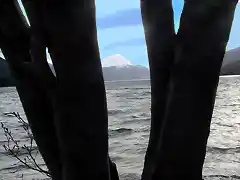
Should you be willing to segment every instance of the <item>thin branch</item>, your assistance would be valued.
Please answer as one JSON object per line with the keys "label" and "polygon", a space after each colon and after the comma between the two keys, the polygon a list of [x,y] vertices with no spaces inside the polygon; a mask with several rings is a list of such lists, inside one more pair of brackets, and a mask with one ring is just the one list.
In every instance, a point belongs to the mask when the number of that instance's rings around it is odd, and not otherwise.
{"label": "thin branch", "polygon": [[[7,140],[7,143],[3,145],[4,148],[7,153],[8,151],[8,154],[14,157],[21,163],[26,167],[33,170],[37,171],[46,175],[49,177],[51,177],[51,175],[49,171],[42,169],[39,165],[36,160],[36,158],[39,153],[38,149],[34,157],[33,154],[32,154],[35,149],[33,149],[33,143],[34,139],[32,134],[28,123],[22,119],[19,113],[14,112],[10,112],[8,113],[4,113],[4,115],[9,116],[13,116],[17,118],[19,124],[20,122],[21,126],[27,134],[27,135],[30,140],[30,145],[29,147],[24,144],[24,145],[20,147],[27,152],[27,156],[23,159],[22,159],[19,157],[20,149],[19,141],[14,139],[14,138],[10,130],[1,122],[1,126],[4,132],[5,136]],[[11,145],[12,143],[12,147]]]}

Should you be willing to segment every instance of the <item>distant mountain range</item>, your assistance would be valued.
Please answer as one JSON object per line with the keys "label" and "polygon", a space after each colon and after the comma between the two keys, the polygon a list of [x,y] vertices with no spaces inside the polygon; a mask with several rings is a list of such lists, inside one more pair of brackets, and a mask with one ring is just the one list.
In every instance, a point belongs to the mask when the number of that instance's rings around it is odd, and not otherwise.
{"label": "distant mountain range", "polygon": [[221,71],[221,75],[240,75],[240,47],[238,48],[237,48],[227,51],[224,58],[222,67]]}
{"label": "distant mountain range", "polygon": [[145,79],[150,79],[149,70],[148,68],[142,66],[132,65],[127,65],[123,66],[117,66],[103,67],[103,74],[105,81],[111,81],[124,80],[128,80]]}
{"label": "distant mountain range", "polygon": [[[128,80],[145,79],[149,79],[149,69],[143,66],[135,65],[123,65],[119,66],[115,66],[103,67],[103,74],[105,81],[109,81]],[[12,86],[13,85],[8,66],[6,61],[5,60],[1,58],[0,61],[0,87],[8,86]],[[53,66],[50,64],[51,69],[53,69]]]}
{"label": "distant mountain range", "polygon": [[[123,62],[125,61],[120,61],[125,63],[118,63],[116,66],[113,62],[113,65],[110,65],[103,67],[103,73],[105,81],[111,81],[128,80],[149,79],[150,77],[149,73],[149,69],[143,66],[136,65],[132,65],[129,61]],[[221,75],[240,75],[240,47],[235,49],[227,51],[224,58],[222,67],[221,71]],[[8,86],[12,86],[14,84],[13,83],[8,66],[6,62],[6,61],[1,58],[0,59],[0,87]],[[109,62],[109,58],[105,61],[105,62]],[[118,54],[117,57],[119,57],[120,56]],[[113,60],[114,62],[114,58],[113,56]]]}

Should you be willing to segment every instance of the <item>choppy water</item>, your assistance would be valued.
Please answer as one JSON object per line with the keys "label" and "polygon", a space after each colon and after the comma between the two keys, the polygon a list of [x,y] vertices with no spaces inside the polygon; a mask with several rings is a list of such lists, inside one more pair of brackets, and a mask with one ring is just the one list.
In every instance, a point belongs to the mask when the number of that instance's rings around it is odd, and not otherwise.
{"label": "choppy water", "polygon": [[[143,80],[144,81],[121,82],[106,82],[109,114],[110,155],[117,164],[121,179],[128,179],[130,180],[139,179],[142,169],[144,156],[148,141],[150,122],[150,92],[149,81]],[[220,81],[212,123],[210,136],[207,149],[207,154],[204,167],[204,174],[206,179],[240,179],[240,77],[223,77]],[[5,123],[14,133],[14,137],[23,143],[27,143],[26,134],[19,125],[15,117],[9,117],[3,116],[3,112],[10,112],[14,111],[18,112],[25,118],[18,96],[16,92],[15,88],[0,88],[0,121]],[[7,154],[1,146],[0,149],[0,179],[6,180],[11,179],[22,179],[20,175],[24,174],[23,179],[36,179],[45,178],[40,174],[26,168],[17,163],[17,159],[8,157]],[[0,129],[0,145],[4,145],[6,139]],[[40,165],[44,165],[39,156],[37,159]],[[23,151],[19,157],[23,157],[27,154]]]}

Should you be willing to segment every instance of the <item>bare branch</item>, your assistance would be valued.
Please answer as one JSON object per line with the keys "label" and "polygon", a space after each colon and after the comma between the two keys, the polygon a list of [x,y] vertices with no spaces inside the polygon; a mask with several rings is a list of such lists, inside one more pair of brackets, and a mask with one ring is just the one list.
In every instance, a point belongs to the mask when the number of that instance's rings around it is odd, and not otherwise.
{"label": "bare branch", "polygon": [[[20,142],[19,140],[15,140],[10,130],[5,126],[3,122],[1,122],[1,126],[4,132],[4,134],[7,140],[6,144],[3,145],[4,148],[7,153],[8,151],[8,155],[9,155],[15,158],[27,168],[37,171],[44,174],[49,177],[51,177],[50,172],[41,168],[38,163],[37,164],[36,158],[39,153],[39,151],[33,148],[35,147],[33,145],[34,139],[28,123],[22,119],[19,113],[14,112],[10,112],[8,113],[4,113],[5,116],[13,116],[17,118],[18,120],[18,122],[27,134],[28,139],[29,137],[30,142],[30,146],[26,146],[25,144],[22,146],[20,146]],[[20,154],[21,150],[27,151],[25,152],[27,153],[26,157],[22,158],[20,158]],[[35,150],[36,150],[35,156],[34,154],[33,156],[33,151]]]}

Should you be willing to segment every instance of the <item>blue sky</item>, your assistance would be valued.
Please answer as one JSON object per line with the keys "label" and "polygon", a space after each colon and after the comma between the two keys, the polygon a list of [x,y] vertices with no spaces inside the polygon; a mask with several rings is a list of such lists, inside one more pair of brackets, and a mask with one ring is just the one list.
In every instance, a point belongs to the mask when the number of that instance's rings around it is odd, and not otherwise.
{"label": "blue sky", "polygon": [[[98,37],[99,41],[100,50],[101,58],[115,54],[120,54],[129,60],[134,64],[138,64],[146,66],[148,64],[147,60],[146,47],[144,37],[141,17],[140,12],[140,5],[139,0],[96,0],[97,14]],[[230,38],[227,49],[231,49],[240,46],[240,4],[239,4],[236,10],[235,20],[234,21]],[[175,17],[175,23],[176,29],[178,28],[179,20],[183,6],[183,0],[173,0],[174,13]]]}
{"label": "blue sky", "polygon": [[[101,60],[108,56],[119,54],[129,60],[134,64],[148,66],[148,62],[147,58],[146,47],[144,36],[140,11],[140,0],[96,0],[96,10],[98,33],[98,38],[100,50]],[[240,46],[240,38],[239,34],[240,30],[240,3],[237,7],[234,21],[229,42],[227,48],[228,50]],[[183,0],[173,0],[173,6],[174,10],[175,22],[176,29],[178,28],[179,20],[183,6]]]}
{"label": "blue sky", "polygon": [[[120,54],[130,61],[134,64],[137,64],[147,66],[148,64],[147,58],[146,47],[142,22],[140,11],[140,0],[96,0],[97,14],[98,37],[100,49],[101,58],[115,54]],[[174,0],[173,4],[175,12],[175,18],[176,26],[177,28],[179,19],[183,5],[183,2],[180,0]]]}

